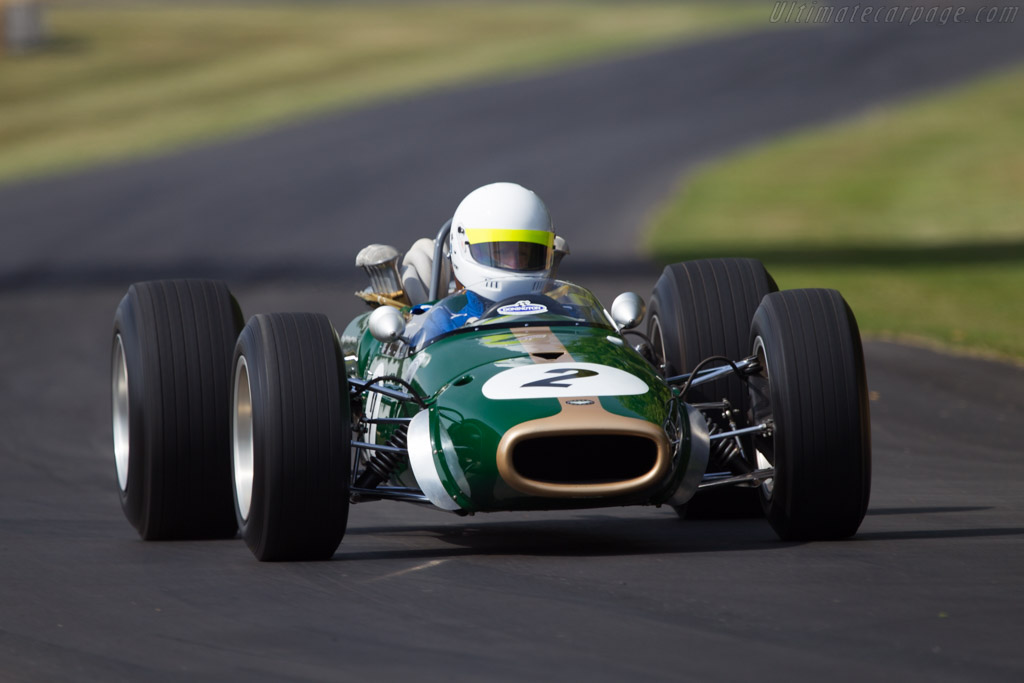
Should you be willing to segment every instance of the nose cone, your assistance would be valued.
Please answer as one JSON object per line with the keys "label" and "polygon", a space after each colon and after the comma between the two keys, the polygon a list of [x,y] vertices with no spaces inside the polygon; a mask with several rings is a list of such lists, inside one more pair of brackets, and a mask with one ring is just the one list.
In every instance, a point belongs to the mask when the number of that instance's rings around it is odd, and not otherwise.
{"label": "nose cone", "polygon": [[507,431],[500,440],[496,455],[497,468],[503,480],[515,490],[533,496],[563,498],[595,498],[628,495],[648,490],[662,482],[669,470],[672,456],[671,448],[662,428],[644,419],[620,415],[607,411],[597,398],[560,398],[561,411],[552,416],[520,423]]}

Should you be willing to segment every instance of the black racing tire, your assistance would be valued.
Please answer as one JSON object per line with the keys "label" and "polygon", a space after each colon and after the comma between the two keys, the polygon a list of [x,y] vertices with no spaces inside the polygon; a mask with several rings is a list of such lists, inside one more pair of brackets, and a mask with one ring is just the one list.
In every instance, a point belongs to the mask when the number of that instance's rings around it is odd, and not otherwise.
{"label": "black racing tire", "polygon": [[828,289],[796,289],[772,294],[764,298],[752,321],[749,344],[760,360],[761,372],[749,379],[753,415],[760,421],[769,417],[774,423],[773,436],[754,439],[759,458],[775,467],[775,478],[759,488],[769,522],[782,540],[798,541],[843,539],[856,533],[865,515],[870,495],[871,471],[870,419],[863,350],[855,316],[839,292]]}
{"label": "black racing tire", "polygon": [[262,561],[328,560],[333,556],[345,533],[349,510],[351,422],[349,394],[343,357],[336,332],[326,315],[296,312],[292,314],[259,314],[250,319],[239,337],[235,351],[231,418],[233,486],[236,518],[244,540],[256,558]]}
{"label": "black racing tire", "polygon": [[243,321],[241,310],[225,283],[205,280],[168,280],[132,284],[115,312],[111,358],[112,412],[116,474],[122,508],[129,521],[145,540],[220,538],[233,538],[237,531],[231,496],[230,446],[228,426],[232,352]]}
{"label": "black racing tire", "polygon": [[[744,258],[717,258],[684,262],[667,265],[655,286],[648,309],[648,336],[653,344],[655,357],[662,361],[665,376],[685,374],[710,355],[718,355],[737,360],[749,355],[748,337],[751,319],[764,296],[779,289],[761,261]],[[674,507],[681,517],[694,518],[742,517],[762,516],[761,507],[756,491],[748,488],[721,487],[698,492],[687,505]],[[742,417],[747,414],[748,400],[746,385],[738,377],[731,376],[690,390],[686,397],[688,403],[719,401],[725,397]]]}

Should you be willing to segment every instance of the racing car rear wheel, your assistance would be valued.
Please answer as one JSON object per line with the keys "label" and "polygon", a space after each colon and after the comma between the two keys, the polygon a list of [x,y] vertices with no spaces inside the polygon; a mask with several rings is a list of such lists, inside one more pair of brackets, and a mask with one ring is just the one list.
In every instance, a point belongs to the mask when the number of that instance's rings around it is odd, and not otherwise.
{"label": "racing car rear wheel", "polygon": [[350,463],[350,406],[344,363],[335,330],[325,315],[298,313],[294,314],[262,314],[252,317],[241,333],[235,351],[231,430],[235,512],[242,535],[253,554],[261,561],[322,560],[332,557],[343,537],[348,519]]}
{"label": "racing car rear wheel", "polygon": [[[741,258],[722,258],[681,262],[666,267],[656,284],[649,305],[648,334],[666,377],[686,373],[708,356],[719,355],[737,360],[749,355],[748,337],[751,320],[764,295],[778,291],[776,283],[760,261]],[[685,517],[761,516],[761,506],[754,489],[722,487],[699,492],[686,506],[676,506],[676,512]],[[730,377],[693,388],[685,399],[690,403],[728,400],[736,412],[738,422],[744,421],[748,407],[747,390],[740,378]],[[730,429],[724,419],[718,428]]]}
{"label": "racing car rear wheel", "polygon": [[752,321],[750,343],[762,370],[749,381],[752,412],[756,421],[772,420],[773,435],[754,439],[758,462],[775,467],[775,477],[759,487],[768,520],[783,540],[841,539],[855,534],[866,512],[870,492],[871,456],[869,408],[862,348],[857,324],[852,312],[838,291],[825,289],[798,289],[770,294],[763,300]]}
{"label": "racing car rear wheel", "polygon": [[231,374],[231,354],[243,321],[240,308],[224,283],[204,280],[173,280],[132,284],[115,313],[111,358],[112,420],[116,471],[122,510],[143,539],[231,538],[237,530],[231,499],[230,445],[227,427]]}

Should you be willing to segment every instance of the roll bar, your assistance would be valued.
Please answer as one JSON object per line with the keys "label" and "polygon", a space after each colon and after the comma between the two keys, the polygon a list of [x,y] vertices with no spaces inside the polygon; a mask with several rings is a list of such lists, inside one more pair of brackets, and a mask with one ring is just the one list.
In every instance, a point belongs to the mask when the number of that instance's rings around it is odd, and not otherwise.
{"label": "roll bar", "polygon": [[441,277],[443,270],[443,248],[450,232],[452,222],[449,218],[440,229],[435,239],[430,287],[428,297],[428,301],[436,301],[439,297],[439,293]]}

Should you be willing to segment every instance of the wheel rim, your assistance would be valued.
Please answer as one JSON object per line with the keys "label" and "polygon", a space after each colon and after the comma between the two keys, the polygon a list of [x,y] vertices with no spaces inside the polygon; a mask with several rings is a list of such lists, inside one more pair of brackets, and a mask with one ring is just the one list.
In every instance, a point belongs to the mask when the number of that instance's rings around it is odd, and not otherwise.
{"label": "wheel rim", "polygon": [[663,375],[667,375],[667,365],[665,348],[663,336],[660,324],[660,318],[655,315],[651,317],[650,338]]}
{"label": "wheel rim", "polygon": [[232,421],[232,444],[233,458],[232,465],[236,505],[240,516],[243,521],[248,519],[252,498],[254,467],[252,401],[247,365],[244,357],[240,357],[236,367],[234,383]]}
{"label": "wheel rim", "polygon": [[[771,374],[768,364],[763,339],[758,335],[755,339],[753,352],[762,371],[756,376],[750,378],[751,384],[750,398],[752,415],[758,420],[763,419],[766,415],[771,418],[770,389]],[[766,453],[759,449],[755,448],[755,459],[759,469],[774,467],[774,452]],[[759,488],[766,499],[770,501],[774,488],[774,478],[763,480]],[[759,387],[759,391],[754,391],[755,386]],[[757,379],[763,380],[757,385]],[[765,440],[773,438],[767,436]]]}
{"label": "wheel rim", "polygon": [[122,492],[127,491],[130,457],[130,432],[128,375],[123,342],[120,333],[115,336],[114,355],[112,363],[112,427],[114,447],[115,464],[119,486]]}

